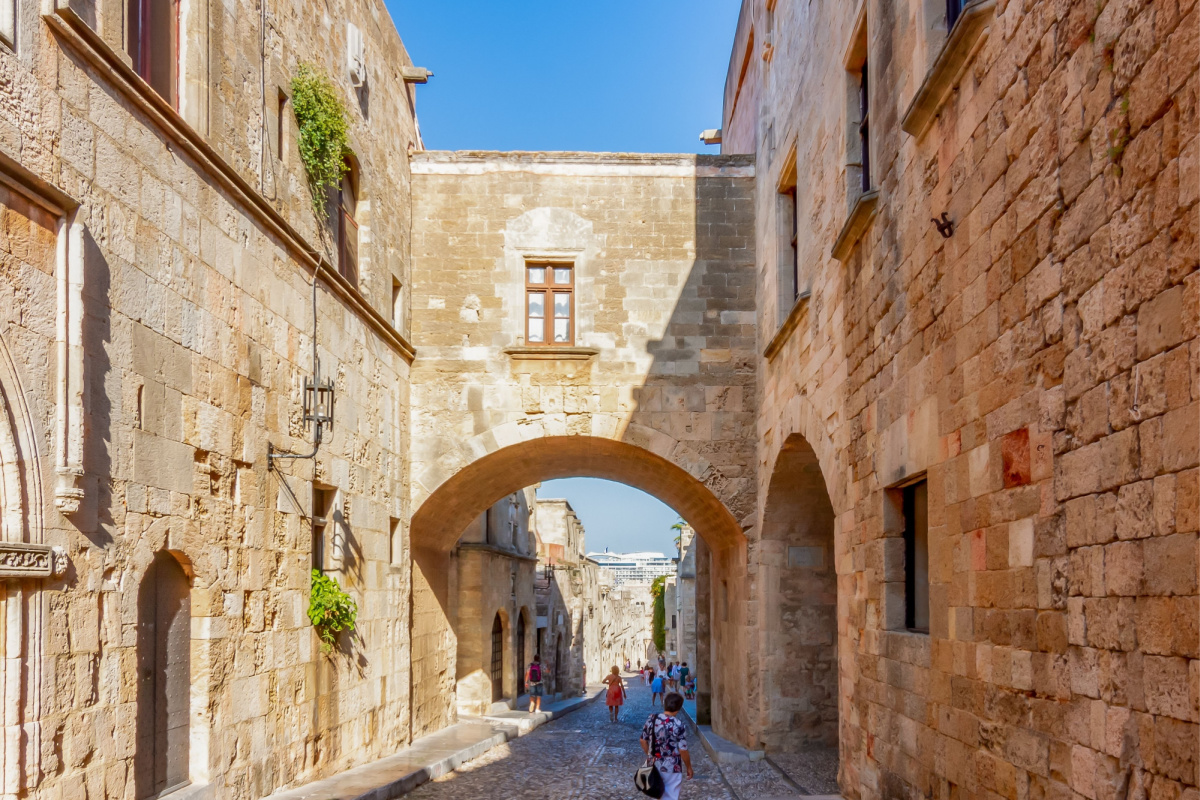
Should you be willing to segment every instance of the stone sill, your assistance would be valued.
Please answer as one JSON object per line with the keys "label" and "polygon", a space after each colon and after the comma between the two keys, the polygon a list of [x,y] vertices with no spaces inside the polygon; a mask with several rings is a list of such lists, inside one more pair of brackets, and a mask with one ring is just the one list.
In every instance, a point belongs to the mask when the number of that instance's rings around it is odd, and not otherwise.
{"label": "stone sill", "polygon": [[853,207],[844,226],[832,248],[832,256],[837,260],[843,263],[847,261],[852,250],[862,236],[870,222],[875,216],[879,193],[876,188],[860,195]]}
{"label": "stone sill", "polygon": [[319,274],[321,282],[409,364],[415,359],[415,350],[400,332],[364,298],[358,289],[345,278],[251,185],[165,100],[104,40],[69,7],[60,7],[42,17],[61,42],[79,55],[94,68],[99,80],[123,95],[162,134],[180,147],[195,163],[199,171],[205,173],[228,195],[227,199],[259,223],[268,235],[277,238],[299,264]]}
{"label": "stone sill", "polygon": [[965,69],[986,39],[994,12],[996,0],[972,0],[965,7],[905,114],[901,126],[904,131],[916,138],[920,138],[929,128],[953,90],[958,86]]}
{"label": "stone sill", "polygon": [[787,317],[763,350],[763,357],[771,361],[789,338],[798,325],[802,314],[802,308],[807,306],[806,300],[811,296],[811,291],[804,291],[797,299]]}
{"label": "stone sill", "polygon": [[503,352],[515,360],[588,360],[599,354],[599,349],[590,347],[531,346],[514,346],[505,348]]}
{"label": "stone sill", "polygon": [[498,555],[515,560],[536,563],[538,559],[534,556],[529,556],[493,544],[473,542],[464,542],[458,544],[458,550],[464,550],[483,551]]}

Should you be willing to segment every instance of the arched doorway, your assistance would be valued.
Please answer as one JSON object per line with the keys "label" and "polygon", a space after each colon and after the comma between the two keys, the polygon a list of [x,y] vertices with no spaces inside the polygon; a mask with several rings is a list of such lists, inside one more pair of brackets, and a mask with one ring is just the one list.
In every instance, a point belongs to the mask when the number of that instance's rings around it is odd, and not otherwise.
{"label": "arched doorway", "polygon": [[504,642],[504,629],[501,617],[498,613],[494,619],[491,634],[491,649],[490,676],[492,688],[492,702],[503,700],[503,664]]}
{"label": "arched doorway", "polygon": [[514,669],[517,675],[517,696],[525,694],[526,628],[525,615],[523,611],[518,616]]}
{"label": "arched doorway", "polygon": [[168,552],[158,552],[139,585],[137,643],[137,733],[135,763],[135,792],[138,799],[157,796],[189,784],[190,666],[190,580],[177,559]]}
{"label": "arched doorway", "polygon": [[[741,700],[744,677],[754,664],[748,625],[751,619],[746,562],[746,533],[722,498],[731,494],[727,482],[703,459],[672,460],[681,451],[662,433],[628,424],[623,435],[632,441],[585,435],[536,437],[488,452],[448,477],[414,481],[414,502],[419,504],[411,523],[413,607],[411,636],[415,655],[413,662],[413,735],[422,735],[452,724],[455,713],[454,673],[443,668],[447,653],[453,664],[458,638],[452,620],[460,620],[447,578],[451,571],[450,553],[468,525],[501,498],[551,478],[576,477],[601,478],[621,482],[654,496],[689,521],[703,542],[704,580],[697,582],[697,604],[712,603],[709,587],[720,587],[730,598],[718,612],[707,615],[703,634],[708,645],[697,655],[696,674],[706,697],[728,698],[713,704],[711,722],[718,733],[731,739],[751,744],[754,718]],[[565,657],[562,644],[555,642],[555,690],[566,680],[557,673]],[[713,670],[709,665],[716,656],[735,663]]]}
{"label": "arched doorway", "polygon": [[555,649],[554,672],[554,689],[556,693],[560,693],[564,692],[563,681],[564,672],[563,667],[563,657],[562,636],[560,633],[556,638]]}

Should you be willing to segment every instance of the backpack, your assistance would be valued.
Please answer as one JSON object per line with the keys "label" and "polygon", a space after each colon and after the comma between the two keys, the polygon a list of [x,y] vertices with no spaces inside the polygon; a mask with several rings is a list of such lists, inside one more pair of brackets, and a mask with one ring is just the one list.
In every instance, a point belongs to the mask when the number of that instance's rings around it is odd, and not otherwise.
{"label": "backpack", "polygon": [[529,669],[529,674],[528,683],[538,683],[542,682],[541,665],[535,662],[530,664]]}

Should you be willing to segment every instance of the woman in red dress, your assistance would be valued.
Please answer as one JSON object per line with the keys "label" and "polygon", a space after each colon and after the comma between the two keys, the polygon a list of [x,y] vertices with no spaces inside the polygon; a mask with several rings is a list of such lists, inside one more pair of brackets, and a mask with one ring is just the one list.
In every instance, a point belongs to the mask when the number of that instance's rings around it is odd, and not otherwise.
{"label": "woman in red dress", "polygon": [[603,683],[607,685],[606,703],[608,707],[611,722],[618,722],[619,710],[625,698],[625,688],[617,666],[613,666],[609,675],[603,679]]}

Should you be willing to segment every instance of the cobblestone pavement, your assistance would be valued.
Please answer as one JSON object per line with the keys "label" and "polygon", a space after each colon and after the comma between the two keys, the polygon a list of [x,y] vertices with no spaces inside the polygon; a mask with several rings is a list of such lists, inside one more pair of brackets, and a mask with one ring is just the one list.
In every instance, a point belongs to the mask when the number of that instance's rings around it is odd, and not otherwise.
{"label": "cobblestone pavement", "polygon": [[[629,697],[616,724],[610,723],[603,698],[491,751],[454,772],[416,789],[409,797],[421,800],[507,800],[514,797],[532,800],[634,800],[642,797],[633,786],[632,775],[643,759],[638,741],[642,724],[651,712],[649,690],[641,686],[636,677],[629,679]],[[684,782],[680,800],[738,800],[695,736],[688,736],[696,779]]]}

